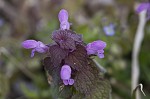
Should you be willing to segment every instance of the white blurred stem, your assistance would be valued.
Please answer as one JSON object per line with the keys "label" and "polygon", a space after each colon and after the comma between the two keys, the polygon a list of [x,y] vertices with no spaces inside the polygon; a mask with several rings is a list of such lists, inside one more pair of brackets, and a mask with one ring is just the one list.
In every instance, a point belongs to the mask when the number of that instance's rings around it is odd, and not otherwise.
{"label": "white blurred stem", "polygon": [[[141,11],[143,12],[139,13],[139,21],[137,29],[135,36],[133,48],[132,53],[132,73],[131,71],[132,75],[132,93],[134,89],[135,89],[139,82],[139,77],[140,73],[139,66],[139,62],[138,57],[139,59],[139,54],[141,46],[142,40],[143,42],[144,34],[144,27],[146,23],[146,11]],[[141,99],[139,92],[138,90],[136,94],[136,99]]]}

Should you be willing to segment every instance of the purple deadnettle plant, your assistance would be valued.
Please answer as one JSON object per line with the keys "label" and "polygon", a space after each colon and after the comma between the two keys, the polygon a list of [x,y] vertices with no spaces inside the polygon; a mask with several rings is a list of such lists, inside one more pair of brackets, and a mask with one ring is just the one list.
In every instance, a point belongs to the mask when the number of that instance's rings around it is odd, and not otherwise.
{"label": "purple deadnettle plant", "polygon": [[52,79],[52,82],[50,83],[52,91],[52,95],[53,99],[59,99],[57,98],[66,99],[107,99],[110,97],[111,89],[109,82],[103,76],[95,62],[93,61],[91,57],[92,55],[96,56],[96,55],[100,58],[104,58],[104,48],[106,47],[106,43],[103,41],[99,40],[86,44],[83,42],[82,35],[78,34],[70,29],[70,24],[68,21],[68,12],[63,9],[59,12],[58,16],[60,23],[60,29],[52,32],[51,39],[55,42],[53,43],[48,46],[44,44],[40,41],[32,40],[27,40],[22,43],[22,46],[26,49],[32,49],[31,56],[32,57],[33,57],[35,52],[44,53],[47,55],[44,59],[43,61],[44,67],[48,74]]}

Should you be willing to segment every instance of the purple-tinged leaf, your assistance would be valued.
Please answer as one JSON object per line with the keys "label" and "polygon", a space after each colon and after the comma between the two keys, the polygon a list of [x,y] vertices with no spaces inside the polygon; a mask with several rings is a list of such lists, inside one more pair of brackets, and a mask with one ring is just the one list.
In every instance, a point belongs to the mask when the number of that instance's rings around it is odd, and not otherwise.
{"label": "purple-tinged leaf", "polygon": [[68,50],[63,49],[58,46],[59,45],[52,45],[54,46],[50,46],[49,49],[49,54],[48,52],[50,59],[51,57],[51,61],[54,66],[55,67],[62,66],[61,61],[62,63],[63,58],[64,60],[65,58],[68,54]]}
{"label": "purple-tinged leaf", "polygon": [[52,82],[56,85],[60,84],[61,81],[60,76],[61,66],[63,65],[62,61],[63,63],[63,59],[65,59],[65,58],[68,54],[68,50],[65,50],[61,48],[57,45],[53,45],[49,47],[48,58],[47,56],[44,60],[44,66],[45,68],[49,73],[52,77],[54,81]]}
{"label": "purple-tinged leaf", "polygon": [[44,64],[44,66],[46,70],[47,71],[49,76],[52,77],[51,80],[50,84],[51,86],[51,90],[53,90],[52,97],[54,99],[58,99],[59,95],[58,96],[59,92],[59,86],[61,86],[61,85],[60,81],[61,83],[60,72],[61,67],[54,67],[54,65],[52,63],[51,57],[46,57],[43,62]]}
{"label": "purple-tinged leaf", "polygon": [[54,67],[51,60],[51,57],[46,57],[45,59],[44,57],[43,63],[44,67],[48,72],[49,70],[52,71]]}
{"label": "purple-tinged leaf", "polygon": [[74,78],[74,82],[73,86],[74,86],[76,90],[83,94],[84,94],[85,97],[83,98],[88,99],[108,99],[111,91],[110,85],[107,80],[104,79],[102,75],[99,75],[99,70],[94,62],[88,57],[85,47],[80,45],[77,45],[77,46],[76,50],[75,50],[69,54],[67,58],[65,60],[65,64],[67,64],[72,67],[75,72]]}
{"label": "purple-tinged leaf", "polygon": [[67,64],[73,68],[74,69],[78,71],[82,70],[80,69],[84,67],[82,66],[84,66],[88,63],[85,62],[87,62],[87,58],[88,56],[86,52],[86,49],[83,47],[85,46],[77,45],[77,49],[69,54],[68,57],[65,58],[65,64]]}
{"label": "purple-tinged leaf", "polygon": [[56,30],[58,31],[54,31],[52,34],[52,39],[59,45],[60,45],[61,48],[66,49],[75,50],[76,48],[76,44],[75,46],[76,42],[82,42],[82,40],[81,35],[79,35],[74,32],[70,30]]}
{"label": "purple-tinged leaf", "polygon": [[45,70],[49,72],[48,73],[52,78],[52,85],[55,86],[60,86],[61,79],[60,76],[60,71],[61,67],[57,66],[59,67],[55,67],[53,64],[51,57],[47,57],[45,58],[44,58],[43,62]]}
{"label": "purple-tinged leaf", "polygon": [[[72,33],[71,37],[74,41],[78,42],[82,42],[82,35],[80,34]],[[74,31],[69,31],[72,32]]]}
{"label": "purple-tinged leaf", "polygon": [[[57,54],[59,54],[62,52],[60,51],[61,49],[57,49],[58,46],[57,45],[53,45],[53,47],[52,45],[49,51],[54,51],[51,53],[50,54],[52,55],[47,55],[49,56],[45,58],[43,62],[44,64],[44,68],[45,66],[46,71],[48,71],[48,76],[49,74],[52,78],[51,85],[51,90],[53,90],[53,94],[52,95],[54,99],[58,99],[59,96],[59,98],[62,97],[63,99],[67,99],[67,98],[72,96],[72,91],[69,90],[71,90],[70,88],[72,87],[68,86],[63,86],[65,87],[61,90],[60,89],[62,85],[63,81],[61,80],[60,73],[61,68],[62,64],[61,63],[57,65],[57,64],[53,62],[58,62],[53,60],[55,59],[51,59],[53,58],[56,57],[54,58],[58,57],[61,61],[61,59],[64,58],[63,55],[59,55],[61,56],[57,55]],[[67,82],[67,85],[69,84],[68,80]],[[56,56],[54,56],[55,54],[56,54]],[[62,57],[63,58],[59,58],[60,57]],[[62,53],[64,52],[63,50]],[[53,65],[56,64],[55,66]],[[53,55],[51,54],[53,53]],[[58,50],[58,53],[57,52]]]}

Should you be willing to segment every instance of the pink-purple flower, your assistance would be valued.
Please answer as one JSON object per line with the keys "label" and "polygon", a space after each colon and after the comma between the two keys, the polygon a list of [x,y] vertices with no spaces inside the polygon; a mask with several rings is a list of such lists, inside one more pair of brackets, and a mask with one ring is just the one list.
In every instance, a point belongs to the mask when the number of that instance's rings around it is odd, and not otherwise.
{"label": "pink-purple flower", "polygon": [[32,49],[31,53],[31,57],[33,57],[35,52],[43,53],[47,52],[48,48],[47,46],[40,41],[32,40],[24,40],[26,41],[22,42],[22,47],[24,47],[26,49]]}
{"label": "pink-purple flower", "polygon": [[139,13],[145,10],[147,11],[147,19],[150,19],[150,3],[146,2],[144,3],[142,3],[137,7],[136,12]]}
{"label": "pink-purple flower", "polygon": [[98,56],[100,58],[104,58],[104,48],[106,47],[106,43],[100,40],[96,40],[98,41],[95,41],[91,43],[87,44],[86,48],[88,56],[89,55],[93,55],[93,54]]}
{"label": "pink-purple flower", "polygon": [[71,79],[71,69],[69,65],[63,65],[61,69],[60,75],[62,80],[63,80],[64,85],[73,85],[74,83],[74,79]]}
{"label": "pink-purple flower", "polygon": [[138,14],[139,13],[143,11],[143,10],[147,10],[149,6],[149,3],[141,3],[137,8],[136,10]]}
{"label": "pink-purple flower", "polygon": [[61,9],[58,15],[58,16],[60,23],[60,29],[65,30],[66,29],[70,29],[70,23],[68,21],[68,12],[66,10],[62,9],[62,11]]}

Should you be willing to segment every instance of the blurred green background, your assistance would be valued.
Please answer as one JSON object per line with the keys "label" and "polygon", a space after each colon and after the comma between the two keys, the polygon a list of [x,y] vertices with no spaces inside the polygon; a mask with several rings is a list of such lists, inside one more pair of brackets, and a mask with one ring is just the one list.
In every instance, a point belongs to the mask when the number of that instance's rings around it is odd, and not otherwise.
{"label": "blurred green background", "polygon": [[[46,73],[43,67],[42,62],[44,55],[36,53],[34,58],[30,58],[30,50],[23,49],[21,46],[21,42],[27,39],[32,39],[39,40],[48,45],[52,41],[50,37],[51,34],[54,30],[59,29],[59,22],[57,17],[58,13],[62,8],[66,9],[69,13],[69,20],[72,24],[70,28],[80,34],[83,34],[84,43],[88,43],[99,39],[107,42],[107,46],[105,50],[105,59],[99,59],[96,57],[97,60],[107,71],[106,77],[108,78],[112,86],[112,99],[130,99],[131,91],[131,59],[134,38],[136,31],[138,23],[138,14],[135,13],[135,3],[141,1],[123,0],[0,0],[0,99],[51,99],[51,92],[50,87],[48,83]],[[139,82],[144,85],[144,90],[147,96],[144,98],[142,94],[142,99],[150,99],[150,59],[150,44],[149,46],[150,38],[150,22],[147,22],[145,28],[145,34],[140,53],[139,57],[140,67],[140,78]],[[112,36],[107,36],[103,30],[103,27],[111,23],[115,24],[115,34]]]}

